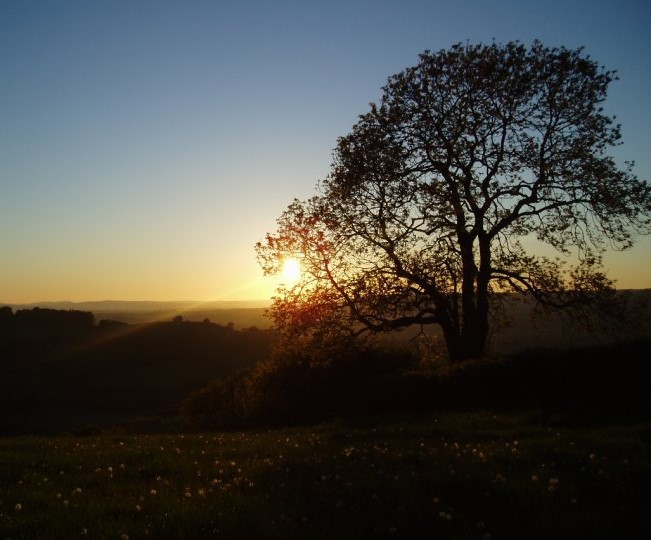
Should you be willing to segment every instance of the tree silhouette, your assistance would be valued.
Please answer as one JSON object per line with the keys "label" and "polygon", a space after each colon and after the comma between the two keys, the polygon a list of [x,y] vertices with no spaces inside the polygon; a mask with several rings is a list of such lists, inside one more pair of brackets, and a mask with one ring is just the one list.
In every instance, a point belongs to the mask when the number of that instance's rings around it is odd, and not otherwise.
{"label": "tree silhouette", "polygon": [[[608,247],[623,249],[632,246],[632,234],[650,232],[651,194],[648,184],[636,178],[629,163],[622,170],[606,152],[621,142],[620,128],[602,109],[609,83],[617,78],[578,49],[548,48],[536,41],[529,47],[513,41],[505,45],[457,45],[437,53],[423,52],[417,65],[389,78],[379,104],[372,104],[346,137],[339,138],[330,175],[319,187],[319,194],[304,202],[295,200],[278,219],[278,230],[256,246],[265,273],[275,273],[288,256],[301,259],[303,280],[292,288],[280,289],[271,311],[277,327],[286,332],[321,339],[334,334],[390,330],[413,324],[439,324],[442,330],[452,362],[482,355],[489,331],[490,298],[498,293],[513,291],[529,295],[542,304],[555,307],[579,306],[614,287],[602,270],[599,256]],[[565,258],[549,258],[526,249],[532,239],[552,247]]]}

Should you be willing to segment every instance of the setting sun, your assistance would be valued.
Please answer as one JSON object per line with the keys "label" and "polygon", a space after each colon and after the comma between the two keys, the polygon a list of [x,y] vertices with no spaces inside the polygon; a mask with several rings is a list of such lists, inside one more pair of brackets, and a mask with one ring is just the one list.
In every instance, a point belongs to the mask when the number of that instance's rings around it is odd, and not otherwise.
{"label": "setting sun", "polygon": [[285,285],[293,285],[300,281],[301,277],[301,269],[300,264],[298,260],[293,258],[285,260],[282,268],[281,275],[283,281]]}

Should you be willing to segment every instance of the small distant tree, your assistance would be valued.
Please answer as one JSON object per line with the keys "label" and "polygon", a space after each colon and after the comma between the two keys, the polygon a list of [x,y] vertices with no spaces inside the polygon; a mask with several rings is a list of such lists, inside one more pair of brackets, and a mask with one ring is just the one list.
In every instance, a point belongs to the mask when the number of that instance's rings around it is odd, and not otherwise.
{"label": "small distant tree", "polygon": [[6,324],[10,323],[13,319],[13,311],[11,307],[7,306],[1,306],[0,309],[0,324]]}
{"label": "small distant tree", "polygon": [[[295,200],[278,219],[278,230],[256,246],[265,273],[277,273],[286,257],[300,257],[304,279],[294,287],[280,289],[271,311],[277,327],[285,332],[327,341],[328,336],[395,329],[414,324],[440,324],[452,362],[483,355],[488,338],[490,298],[500,292],[520,292],[549,307],[566,308],[580,305],[613,289],[613,283],[603,272],[599,259],[605,248],[626,249],[632,245],[633,234],[650,232],[651,194],[648,184],[635,178],[631,163],[620,169],[607,151],[621,142],[620,128],[602,109],[609,83],[616,78],[579,49],[548,48],[535,41],[530,47],[514,42],[506,44],[455,45],[448,50],[422,53],[419,64],[390,77],[381,98],[336,145],[331,173],[320,186],[318,195],[306,201]],[[566,260],[538,255],[526,249],[530,238],[556,249]],[[566,263],[572,254],[576,264]]]}

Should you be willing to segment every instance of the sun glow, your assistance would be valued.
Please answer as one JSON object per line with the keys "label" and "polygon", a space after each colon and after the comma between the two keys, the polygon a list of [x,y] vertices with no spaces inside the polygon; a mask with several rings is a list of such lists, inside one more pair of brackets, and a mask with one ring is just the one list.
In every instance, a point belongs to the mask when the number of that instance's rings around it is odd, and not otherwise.
{"label": "sun glow", "polygon": [[289,258],[284,261],[281,273],[281,278],[283,283],[290,286],[294,285],[300,281],[301,277],[301,269],[300,264],[298,260],[293,258]]}

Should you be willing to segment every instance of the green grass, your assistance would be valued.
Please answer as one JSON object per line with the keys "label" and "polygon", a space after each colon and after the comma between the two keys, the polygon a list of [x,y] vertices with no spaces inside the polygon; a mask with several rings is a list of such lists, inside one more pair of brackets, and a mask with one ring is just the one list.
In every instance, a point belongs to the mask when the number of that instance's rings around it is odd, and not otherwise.
{"label": "green grass", "polygon": [[651,510],[649,495],[651,423],[583,428],[558,427],[531,416],[472,413],[330,423],[319,426],[263,432],[218,434],[152,435],[0,439],[0,538],[155,538],[443,538],[447,539],[648,538],[649,527],[645,520]]}

